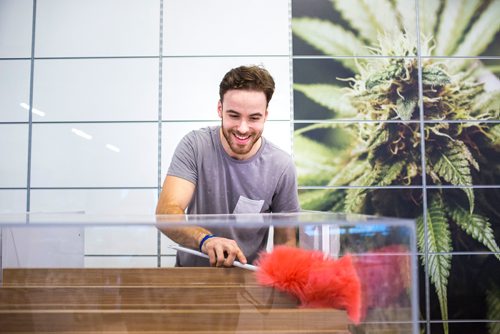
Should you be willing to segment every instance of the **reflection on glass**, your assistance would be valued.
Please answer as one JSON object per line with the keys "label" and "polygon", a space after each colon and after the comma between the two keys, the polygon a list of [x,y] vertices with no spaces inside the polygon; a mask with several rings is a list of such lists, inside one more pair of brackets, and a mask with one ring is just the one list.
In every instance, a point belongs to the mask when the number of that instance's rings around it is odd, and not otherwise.
{"label": "reflection on glass", "polygon": [[[367,332],[375,329],[404,334],[417,334],[417,290],[415,228],[414,221],[371,216],[311,212],[284,214],[216,215],[167,215],[151,216],[124,215],[48,214],[0,215],[0,228],[16,236],[16,243],[9,241],[4,246],[5,253],[23,260],[30,256],[29,252],[37,252],[38,257],[30,257],[31,261],[3,262],[4,284],[7,288],[0,288],[7,313],[0,314],[0,326],[5,331],[38,332],[42,331],[65,332],[77,330],[89,332],[131,330],[138,331],[145,330],[180,332],[221,332],[248,333],[285,331],[290,332]],[[280,261],[272,265],[276,273],[297,283],[297,289],[282,288],[273,282],[266,284],[259,281],[257,273],[237,268],[155,268],[156,258],[146,249],[156,245],[157,228],[194,224],[246,229],[264,226],[286,226],[299,228],[299,248],[285,247]],[[120,254],[83,248],[83,240],[89,229],[108,229],[111,237],[117,231],[141,237],[128,239]],[[325,256],[326,246],[334,244],[339,250],[337,257]],[[77,265],[67,264],[71,254],[81,263]],[[289,276],[294,267],[303,273],[299,276]],[[308,245],[308,240],[320,240],[324,244]],[[31,321],[34,314],[26,309],[36,312],[37,321]],[[55,313],[59,321],[52,321]],[[143,254],[138,250],[145,246]]]}

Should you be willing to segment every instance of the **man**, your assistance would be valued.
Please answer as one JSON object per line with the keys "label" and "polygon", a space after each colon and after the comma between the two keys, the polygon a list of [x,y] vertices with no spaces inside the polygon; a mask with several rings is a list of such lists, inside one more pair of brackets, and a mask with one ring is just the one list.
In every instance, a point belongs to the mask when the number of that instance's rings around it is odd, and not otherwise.
{"label": "man", "polygon": [[[257,66],[242,66],[231,70],[224,76],[219,88],[218,114],[222,121],[221,126],[211,127],[193,131],[185,136],[177,147],[167,174],[156,210],[156,214],[184,214],[186,209],[188,214],[213,214],[283,212],[299,212],[295,167],[290,156],[262,136],[264,125],[268,115],[268,105],[273,95],[275,86],[273,78],[264,68]],[[163,229],[164,233],[175,242],[206,253],[212,266],[232,266],[235,259],[242,263],[253,262],[261,250],[265,249],[268,236],[268,228],[238,228],[232,226],[225,228],[182,227]],[[185,253],[177,252],[176,266],[208,266],[206,259]],[[276,228],[274,238],[276,244],[295,245],[295,230],[291,228]]]}

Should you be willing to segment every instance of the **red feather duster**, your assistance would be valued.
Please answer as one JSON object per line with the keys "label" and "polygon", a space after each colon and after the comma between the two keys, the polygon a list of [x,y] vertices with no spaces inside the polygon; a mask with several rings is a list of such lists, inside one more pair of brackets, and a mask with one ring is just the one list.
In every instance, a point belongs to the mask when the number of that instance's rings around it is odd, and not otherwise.
{"label": "red feather duster", "polygon": [[270,253],[261,253],[257,263],[259,269],[256,274],[259,283],[268,286],[272,286],[282,291],[287,292],[299,299],[303,307],[346,309],[351,320],[355,323],[359,323],[360,319],[361,297],[361,285],[349,254],[338,260],[326,258],[322,252],[284,246],[278,246]]}

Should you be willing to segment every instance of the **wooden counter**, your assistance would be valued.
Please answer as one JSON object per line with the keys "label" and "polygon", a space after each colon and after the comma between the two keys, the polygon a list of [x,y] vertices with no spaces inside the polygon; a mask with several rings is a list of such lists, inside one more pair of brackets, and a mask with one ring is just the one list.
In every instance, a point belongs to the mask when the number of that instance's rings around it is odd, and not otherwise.
{"label": "wooden counter", "polygon": [[190,333],[194,334],[225,333],[347,333],[348,319],[344,311],[329,309],[302,309],[297,306],[297,301],[287,294],[257,284],[253,273],[237,268],[224,269],[216,268],[160,268],[156,269],[3,269],[3,285],[0,289],[0,333],[91,333],[96,332],[161,333]]}

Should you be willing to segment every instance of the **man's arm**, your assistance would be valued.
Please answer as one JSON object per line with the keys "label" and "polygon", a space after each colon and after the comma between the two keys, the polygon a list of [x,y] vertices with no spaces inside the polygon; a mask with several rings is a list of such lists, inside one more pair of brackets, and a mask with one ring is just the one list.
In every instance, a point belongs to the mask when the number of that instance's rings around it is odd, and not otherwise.
{"label": "man's arm", "polygon": [[[162,190],[156,209],[156,214],[184,214],[187,207],[194,193],[195,185],[191,182],[181,178],[173,176],[167,176],[164,182]],[[161,230],[171,239],[175,242],[191,248],[197,249],[200,242],[203,237],[211,232],[200,227],[188,227],[178,228],[168,227]]]}
{"label": "man's arm", "polygon": [[[182,178],[168,175],[165,179],[156,210],[156,214],[184,214],[186,209],[194,194],[195,188],[195,184]],[[242,263],[248,263],[243,253],[234,240],[218,237],[214,237],[204,241],[202,251],[209,256],[210,264],[214,266],[231,266],[236,258]],[[175,242],[190,248],[198,249],[201,241],[206,235],[211,234],[211,232],[203,227],[184,227],[174,228],[176,227],[161,228],[162,232]]]}

